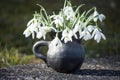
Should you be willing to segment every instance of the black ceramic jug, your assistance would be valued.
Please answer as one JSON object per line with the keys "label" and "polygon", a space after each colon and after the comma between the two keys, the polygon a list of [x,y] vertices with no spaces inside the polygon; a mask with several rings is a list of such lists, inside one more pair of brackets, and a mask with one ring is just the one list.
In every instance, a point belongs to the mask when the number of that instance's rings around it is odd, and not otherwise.
{"label": "black ceramic jug", "polygon": [[[36,57],[43,59],[48,66],[53,68],[55,70],[59,72],[68,73],[73,72],[79,69],[80,69],[81,66],[83,62],[85,54],[84,48],[82,47],[81,43],[75,41],[64,43],[62,41],[62,46],[58,46],[60,45],[56,46],[50,44],[52,43],[49,41],[40,41],[36,42],[33,46],[33,53],[34,53]],[[46,56],[41,53],[40,47],[42,47],[43,46],[47,46],[48,48],[47,54]]]}

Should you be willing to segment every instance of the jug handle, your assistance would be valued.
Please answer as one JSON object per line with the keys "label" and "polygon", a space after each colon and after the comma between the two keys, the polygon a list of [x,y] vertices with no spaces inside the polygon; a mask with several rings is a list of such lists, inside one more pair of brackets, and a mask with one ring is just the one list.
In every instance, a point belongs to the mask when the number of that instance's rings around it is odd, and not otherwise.
{"label": "jug handle", "polygon": [[46,56],[42,54],[39,48],[43,46],[47,46],[48,48],[48,46],[50,42],[51,41],[40,41],[36,42],[33,46],[32,50],[34,54],[36,57],[36,58],[40,58],[41,59],[46,63],[47,61]]}

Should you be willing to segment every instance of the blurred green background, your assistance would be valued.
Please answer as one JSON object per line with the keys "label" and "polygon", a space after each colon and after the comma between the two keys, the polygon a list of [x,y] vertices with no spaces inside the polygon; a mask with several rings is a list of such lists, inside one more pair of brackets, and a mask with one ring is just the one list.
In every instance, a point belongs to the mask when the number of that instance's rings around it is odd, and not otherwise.
{"label": "blurred green background", "polygon": [[[53,11],[58,12],[63,5],[64,1],[65,0],[0,0],[0,67],[2,67],[20,64],[35,63],[37,63],[41,61],[42,60],[35,59],[35,58],[32,52],[32,47],[35,42],[39,40],[37,39],[32,40],[31,37],[27,38],[26,39],[23,35],[23,31],[26,29],[26,25],[28,21],[32,18],[33,18],[33,15],[32,15],[35,11],[39,11],[39,6],[35,5],[38,4],[40,4],[44,6],[48,13],[49,14],[51,14]],[[99,12],[100,12],[106,15],[106,19],[103,24],[102,22],[100,25],[103,31],[103,32],[106,36],[107,40],[106,41],[102,40],[98,45],[95,41],[92,40],[85,42],[82,43],[85,48],[86,52],[86,57],[102,57],[106,56],[119,55],[120,49],[120,0],[72,0],[70,1],[74,4],[72,5],[87,4],[81,9],[84,10],[89,9],[94,6],[96,6]]]}

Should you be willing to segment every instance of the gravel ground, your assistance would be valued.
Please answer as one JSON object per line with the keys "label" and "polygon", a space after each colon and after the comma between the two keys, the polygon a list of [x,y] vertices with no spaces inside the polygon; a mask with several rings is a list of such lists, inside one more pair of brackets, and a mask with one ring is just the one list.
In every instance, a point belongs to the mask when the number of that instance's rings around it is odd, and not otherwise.
{"label": "gravel ground", "polygon": [[13,66],[6,68],[1,68],[0,71],[0,80],[120,80],[120,56],[116,56],[112,57],[98,58],[86,58],[81,68],[81,69],[74,73],[68,74],[63,73],[59,73],[55,71],[50,68],[47,67],[46,64],[42,63],[37,64],[33,64],[21,65]]}

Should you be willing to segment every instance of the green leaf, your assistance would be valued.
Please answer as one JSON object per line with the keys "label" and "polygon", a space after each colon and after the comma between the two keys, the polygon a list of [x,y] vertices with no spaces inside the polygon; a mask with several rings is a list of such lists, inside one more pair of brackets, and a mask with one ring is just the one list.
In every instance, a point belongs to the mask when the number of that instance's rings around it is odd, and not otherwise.
{"label": "green leaf", "polygon": [[82,4],[80,5],[79,5],[75,11],[75,14],[80,13],[78,11],[81,7],[85,5],[86,4]]}

